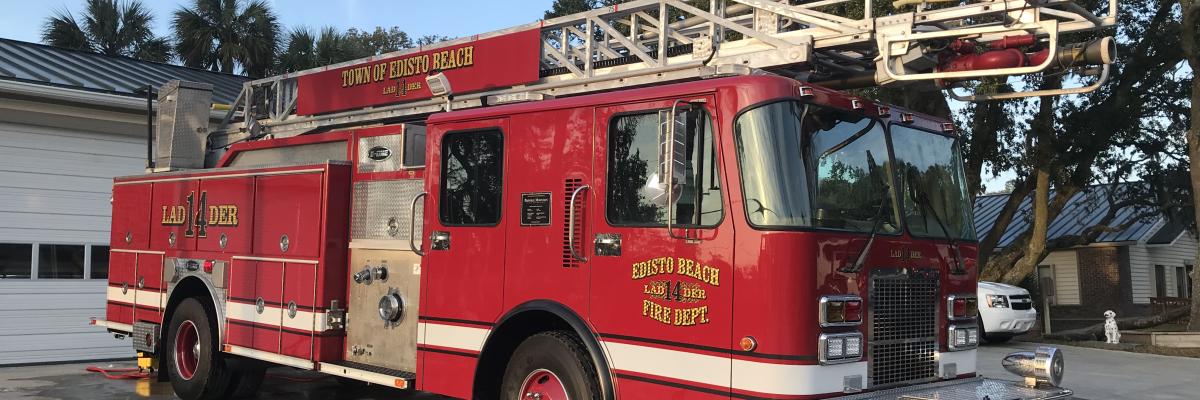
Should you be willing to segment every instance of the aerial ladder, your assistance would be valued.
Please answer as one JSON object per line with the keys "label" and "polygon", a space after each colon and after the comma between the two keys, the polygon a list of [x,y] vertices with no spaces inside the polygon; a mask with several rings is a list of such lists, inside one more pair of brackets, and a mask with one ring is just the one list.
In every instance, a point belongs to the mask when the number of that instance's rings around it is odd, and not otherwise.
{"label": "aerial ladder", "polygon": [[[837,89],[883,86],[925,91],[946,90],[951,97],[968,102],[1090,92],[1106,81],[1117,52],[1112,37],[1096,32],[1115,25],[1118,2],[1111,0],[1091,10],[1071,0],[896,0],[889,15],[874,15],[882,7],[873,0],[708,0],[635,0],[626,3],[392,53],[247,82],[218,129],[210,134],[209,149],[220,149],[233,142],[269,138],[283,138],[342,127],[376,123],[417,120],[435,112],[519,101],[531,101],[661,83],[741,74],[772,73]],[[433,70],[427,78],[435,97],[304,116],[297,112],[297,81],[308,75],[418,53],[528,30],[538,30],[540,39],[539,75],[534,82],[467,93],[453,93],[442,75]],[[1038,74],[1072,73],[1094,83],[1072,88],[993,93],[973,86],[983,78]]]}

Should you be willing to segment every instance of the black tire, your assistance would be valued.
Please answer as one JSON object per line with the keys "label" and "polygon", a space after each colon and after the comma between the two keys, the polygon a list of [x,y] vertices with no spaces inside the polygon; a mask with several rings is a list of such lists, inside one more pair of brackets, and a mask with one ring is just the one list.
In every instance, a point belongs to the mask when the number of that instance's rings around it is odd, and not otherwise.
{"label": "black tire", "polygon": [[997,343],[995,344],[1005,343],[1011,340],[1014,336],[1006,335],[993,334],[984,336],[985,340],[990,343]]}
{"label": "black tire", "polygon": [[536,334],[528,338],[518,346],[508,364],[503,376],[500,399],[509,400],[520,400],[525,398],[521,387],[527,377],[536,370],[543,369],[548,370],[558,377],[570,399],[601,399],[601,394],[597,374],[589,355],[581,342],[573,335],[564,331],[553,331]]}
{"label": "black tire", "polygon": [[232,378],[232,382],[230,384],[232,398],[250,398],[255,397],[265,378],[267,368],[266,364],[255,360],[245,359],[239,359],[235,360],[227,360],[227,365],[230,369]]}
{"label": "black tire", "polygon": [[[229,397],[233,389],[231,375],[221,355],[217,350],[218,345],[214,327],[207,312],[201,303],[192,297],[182,301],[176,309],[170,321],[168,335],[164,342],[169,378],[175,392],[182,400],[215,400]],[[190,379],[186,379],[181,375],[179,366],[175,356],[175,342],[181,328],[188,321],[195,327],[198,339],[197,365]]]}

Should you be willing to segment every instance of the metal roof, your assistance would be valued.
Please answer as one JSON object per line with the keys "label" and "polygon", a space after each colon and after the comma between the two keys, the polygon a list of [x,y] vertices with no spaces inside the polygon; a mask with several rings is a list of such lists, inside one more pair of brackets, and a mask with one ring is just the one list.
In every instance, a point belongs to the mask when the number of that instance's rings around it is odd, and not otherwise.
{"label": "metal roof", "polygon": [[145,96],[134,92],[148,84],[158,87],[173,79],[213,84],[213,99],[214,103],[229,104],[236,99],[248,77],[120,57],[54,47],[40,44],[0,38],[0,79],[22,81],[78,89],[139,97]]}
{"label": "metal roof", "polygon": [[[1122,190],[1122,188],[1109,185],[1093,185],[1074,195],[1064,207],[1060,214],[1048,227],[1047,238],[1051,240],[1062,237],[1081,234],[1084,230],[1099,223],[1108,212],[1110,207],[1107,194],[1110,189]],[[1127,206],[1118,210],[1110,226],[1119,226],[1130,223],[1125,230],[1101,233],[1096,239],[1096,243],[1138,241],[1160,226],[1161,215],[1133,221],[1137,216],[1151,210],[1143,206]],[[982,238],[991,229],[1009,198],[1008,194],[980,196],[976,198],[973,210],[977,235]],[[1011,223],[998,242],[997,247],[1006,247],[1029,228],[1032,213],[1030,196],[1022,201]],[[1055,194],[1052,190],[1049,198],[1054,199]]]}

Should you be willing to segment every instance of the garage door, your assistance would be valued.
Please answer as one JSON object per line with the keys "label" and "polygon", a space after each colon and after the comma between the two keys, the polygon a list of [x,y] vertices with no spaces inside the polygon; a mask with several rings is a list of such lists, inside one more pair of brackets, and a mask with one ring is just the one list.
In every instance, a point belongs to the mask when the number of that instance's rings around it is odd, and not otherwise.
{"label": "garage door", "polygon": [[89,317],[103,317],[107,269],[111,182],[113,177],[141,173],[144,165],[145,141],[138,137],[76,131],[0,121],[0,322],[0,365],[121,358],[132,356],[131,343],[114,339],[112,335],[88,324]]}

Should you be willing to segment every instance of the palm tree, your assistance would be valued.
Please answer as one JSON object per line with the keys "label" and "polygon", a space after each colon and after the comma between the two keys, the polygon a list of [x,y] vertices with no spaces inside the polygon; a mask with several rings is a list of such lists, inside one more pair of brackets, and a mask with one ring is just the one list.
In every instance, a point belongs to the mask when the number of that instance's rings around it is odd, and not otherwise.
{"label": "palm tree", "polygon": [[47,19],[42,32],[42,40],[47,44],[58,47],[94,52],[114,56],[125,56],[153,62],[167,62],[172,58],[170,43],[165,37],[155,37],[152,31],[153,17],[147,8],[137,1],[119,3],[115,0],[87,0],[85,16],[81,24],[68,10],[57,11],[55,15]]}
{"label": "palm tree", "polygon": [[239,0],[194,0],[192,7],[182,7],[174,12],[173,28],[177,42],[176,49],[185,66],[231,73],[239,66],[245,74],[256,77],[262,76],[270,71],[277,50],[280,28],[277,16],[263,0],[246,2]]}

